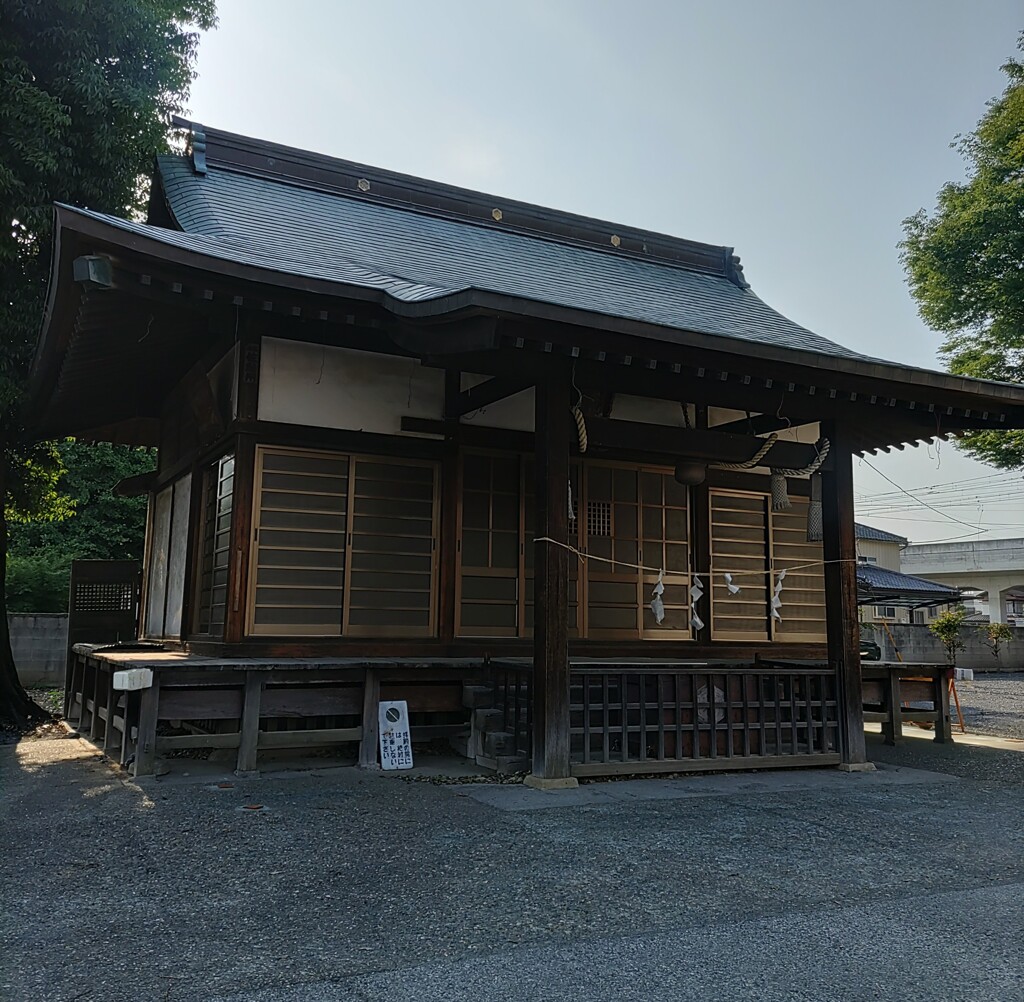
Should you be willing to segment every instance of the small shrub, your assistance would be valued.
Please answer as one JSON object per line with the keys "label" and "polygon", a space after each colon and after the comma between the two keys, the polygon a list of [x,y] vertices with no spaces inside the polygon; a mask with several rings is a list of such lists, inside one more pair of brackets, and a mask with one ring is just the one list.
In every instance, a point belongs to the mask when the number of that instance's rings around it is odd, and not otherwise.
{"label": "small shrub", "polygon": [[968,613],[962,605],[942,613],[929,624],[929,629],[937,638],[945,650],[948,662],[951,666],[956,667],[956,654],[966,648],[961,635]]}
{"label": "small shrub", "polygon": [[1009,642],[1013,637],[1012,631],[1008,625],[1001,623],[981,624],[980,629],[984,635],[982,642],[991,652],[994,658],[998,661],[1002,645]]}

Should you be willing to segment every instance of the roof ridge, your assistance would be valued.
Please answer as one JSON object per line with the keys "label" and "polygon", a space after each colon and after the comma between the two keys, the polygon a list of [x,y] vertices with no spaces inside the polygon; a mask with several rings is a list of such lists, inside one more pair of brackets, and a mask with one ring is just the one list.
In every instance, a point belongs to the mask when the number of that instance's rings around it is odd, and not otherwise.
{"label": "roof ridge", "polygon": [[709,244],[480,192],[267,141],[218,130],[175,116],[173,124],[190,132],[190,161],[196,174],[205,174],[210,164],[229,171],[271,179],[363,201],[395,205],[447,219],[598,250],[614,256],[677,265],[689,271],[723,277],[744,290],[749,288],[738,256],[730,246]]}

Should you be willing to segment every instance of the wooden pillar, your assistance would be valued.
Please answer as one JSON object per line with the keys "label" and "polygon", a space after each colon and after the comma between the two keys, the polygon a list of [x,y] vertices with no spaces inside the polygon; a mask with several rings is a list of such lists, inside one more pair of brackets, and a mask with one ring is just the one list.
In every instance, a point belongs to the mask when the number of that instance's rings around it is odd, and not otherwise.
{"label": "wooden pillar", "polygon": [[[711,569],[712,563],[710,488],[706,480],[690,488],[689,496],[692,513],[692,567]],[[710,610],[713,590],[709,579],[707,583],[709,602],[701,609],[704,626],[699,630],[695,630],[694,639],[701,645],[711,644],[711,624],[712,616],[706,613]],[[708,429],[708,408],[704,405],[695,405],[695,428]]]}
{"label": "wooden pillar", "polygon": [[837,693],[842,763],[856,768],[866,763],[859,642],[853,488],[852,450],[843,425],[832,422],[822,425],[822,433],[831,443],[831,468],[822,474],[824,575],[826,594],[826,623],[829,660],[837,671]]}
{"label": "wooden pillar", "polygon": [[264,681],[262,673],[257,671],[247,671],[245,675],[242,715],[240,723],[239,744],[235,774],[245,779],[257,775],[257,765],[260,707]]}
{"label": "wooden pillar", "polygon": [[442,460],[440,466],[441,483],[440,500],[439,594],[438,598],[439,638],[446,646],[454,641],[456,616],[456,593],[459,486],[458,421],[450,416],[461,387],[461,373],[456,370],[445,370],[445,434]]}
{"label": "wooden pillar", "polygon": [[152,775],[154,771],[160,683],[160,674],[154,671],[152,685],[140,692],[137,741],[135,749],[134,776],[138,777]]}
{"label": "wooden pillar", "polygon": [[[245,636],[248,599],[248,580],[253,531],[253,508],[256,449],[256,439],[252,434],[242,433],[236,439],[229,560],[229,574],[223,638],[225,643],[239,643]],[[244,428],[258,419],[258,398],[261,356],[261,339],[252,319],[243,315],[240,319],[239,348],[240,356],[237,391],[237,419]]]}
{"label": "wooden pillar", "polygon": [[[570,777],[569,716],[568,607],[568,552],[564,547],[546,542],[535,543],[535,605],[532,728],[533,732],[532,777],[527,777],[530,785],[545,788],[575,786],[576,781]],[[568,507],[569,456],[571,426],[569,373],[557,369],[537,385],[535,408],[535,460],[536,536],[567,543],[569,530]]]}
{"label": "wooden pillar", "polygon": [[362,718],[362,731],[359,748],[359,767],[366,769],[378,769],[379,721],[380,682],[376,669],[368,666],[365,670]]}
{"label": "wooden pillar", "polygon": [[225,643],[237,643],[245,637],[248,603],[248,581],[253,532],[253,508],[256,455],[256,443],[254,435],[242,434],[236,438],[228,572],[227,599],[223,637]]}

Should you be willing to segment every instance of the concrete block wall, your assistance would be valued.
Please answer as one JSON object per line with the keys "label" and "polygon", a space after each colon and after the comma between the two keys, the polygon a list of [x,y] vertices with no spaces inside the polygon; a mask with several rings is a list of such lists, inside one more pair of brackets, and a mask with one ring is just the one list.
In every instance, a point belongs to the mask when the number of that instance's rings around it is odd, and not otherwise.
{"label": "concrete block wall", "polygon": [[[1024,671],[1024,627],[1012,627],[1013,639],[1008,643],[1003,645],[998,661],[982,642],[984,635],[983,631],[972,625],[967,625],[961,634],[967,648],[957,655],[957,666],[978,671]],[[890,630],[904,661],[946,663],[946,656],[943,647],[925,625],[909,624],[890,624]],[[862,626],[862,637],[878,643],[882,650],[882,660],[898,661],[893,644],[885,630],[880,626],[871,631]]]}
{"label": "concrete block wall", "polygon": [[63,687],[64,682],[68,634],[68,614],[11,614],[8,618],[13,654],[19,677],[24,686],[39,688]]}

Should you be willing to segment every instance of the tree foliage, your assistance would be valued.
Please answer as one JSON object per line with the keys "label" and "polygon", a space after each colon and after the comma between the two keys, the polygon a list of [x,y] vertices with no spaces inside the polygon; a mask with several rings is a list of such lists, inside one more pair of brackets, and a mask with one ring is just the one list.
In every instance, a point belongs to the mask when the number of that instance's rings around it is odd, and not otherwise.
{"label": "tree foliage", "polygon": [[982,643],[987,647],[998,662],[1003,645],[1013,640],[1013,632],[1007,624],[1001,623],[987,623],[978,628],[982,631]]}
{"label": "tree foliage", "polygon": [[[7,513],[51,517],[66,513],[56,484],[61,471],[58,451],[51,446],[27,445],[32,432],[21,427],[19,410],[46,294],[54,201],[122,215],[138,215],[145,201],[145,177],[155,154],[168,150],[170,117],[182,109],[193,78],[200,30],[214,27],[214,0],[4,0],[0,10],[0,326],[0,497],[5,499],[0,524],[0,577],[6,566]],[[17,682],[10,653],[4,609],[0,608],[0,717],[22,721],[34,712]]]}
{"label": "tree foliage", "polygon": [[946,653],[947,659],[950,665],[955,667],[957,655],[960,651],[964,650],[966,646],[962,636],[962,632],[969,614],[964,606],[957,606],[938,615],[929,625],[929,629],[942,645]]}
{"label": "tree foliage", "polygon": [[[963,182],[950,182],[940,190],[936,209],[930,217],[923,209],[904,221],[902,257],[913,296],[926,323],[945,336],[940,352],[952,373],[1011,382],[1024,382],[1024,136],[1024,62],[1011,58],[1002,68],[1009,80],[1002,95],[990,102],[975,131],[954,144],[966,161],[968,178]],[[1024,430],[1006,432],[989,431],[966,434],[961,441],[966,452],[1002,468],[1024,467]],[[1024,52],[1024,32],[1017,45]]]}
{"label": "tree foliage", "polygon": [[[144,542],[146,507],[145,497],[120,497],[112,489],[120,480],[153,470],[155,459],[151,450],[104,444],[88,444],[69,440],[55,444],[57,461],[65,471],[60,481],[60,519],[20,518],[10,524],[6,594],[9,612],[61,612],[66,610],[71,562],[76,559],[141,559]],[[52,501],[42,509],[54,511]]]}

